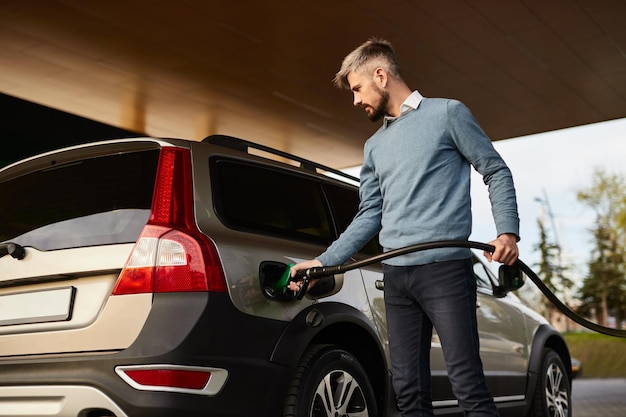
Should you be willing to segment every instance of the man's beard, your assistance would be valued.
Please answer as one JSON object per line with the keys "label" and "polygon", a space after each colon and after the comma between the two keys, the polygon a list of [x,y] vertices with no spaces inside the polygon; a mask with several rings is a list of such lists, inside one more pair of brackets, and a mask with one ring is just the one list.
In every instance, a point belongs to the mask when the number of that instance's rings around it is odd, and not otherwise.
{"label": "man's beard", "polygon": [[374,86],[378,92],[380,96],[380,100],[378,104],[375,108],[373,106],[373,113],[368,114],[370,121],[375,122],[380,120],[387,115],[387,111],[389,99],[389,93],[381,88],[374,84]]}

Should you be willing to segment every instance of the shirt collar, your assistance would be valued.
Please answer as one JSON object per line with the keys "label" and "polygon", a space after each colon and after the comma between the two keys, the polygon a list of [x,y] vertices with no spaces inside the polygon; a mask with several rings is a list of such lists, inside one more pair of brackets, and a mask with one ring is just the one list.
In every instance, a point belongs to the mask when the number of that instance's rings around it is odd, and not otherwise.
{"label": "shirt collar", "polygon": [[412,92],[402,104],[399,111],[403,114],[408,111],[417,109],[423,97],[417,90]]}
{"label": "shirt collar", "polygon": [[[400,116],[412,110],[417,109],[419,105],[423,98],[423,97],[416,89],[407,97],[400,107]],[[388,123],[392,122],[398,117],[385,116],[383,121],[384,127],[387,127]]]}

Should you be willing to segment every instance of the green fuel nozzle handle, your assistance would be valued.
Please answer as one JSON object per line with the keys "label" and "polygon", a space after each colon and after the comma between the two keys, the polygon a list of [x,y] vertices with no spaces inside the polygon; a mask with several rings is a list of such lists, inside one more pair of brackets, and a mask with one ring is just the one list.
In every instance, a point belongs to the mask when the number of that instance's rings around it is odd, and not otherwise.
{"label": "green fuel nozzle handle", "polygon": [[287,267],[281,276],[279,280],[275,282],[274,286],[274,290],[278,291],[282,291],[283,293],[287,290],[287,286],[290,280],[291,276],[291,268],[296,264],[291,264],[287,265]]}

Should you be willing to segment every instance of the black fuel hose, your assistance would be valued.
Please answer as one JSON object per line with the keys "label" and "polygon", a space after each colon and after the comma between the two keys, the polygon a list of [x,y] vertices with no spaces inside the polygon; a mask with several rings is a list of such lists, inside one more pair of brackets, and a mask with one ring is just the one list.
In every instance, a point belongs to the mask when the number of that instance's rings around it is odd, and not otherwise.
{"label": "black fuel hose", "polygon": [[[289,280],[294,281],[302,281],[302,287],[296,294],[296,298],[301,299],[305,294],[312,279],[320,278],[326,276],[345,273],[345,272],[380,262],[384,260],[410,253],[431,249],[457,247],[462,247],[482,250],[493,253],[495,247],[488,244],[472,241],[462,241],[450,240],[452,241],[429,242],[413,245],[383,253],[363,260],[344,265],[315,267],[297,271],[296,275]],[[518,259],[516,264],[535,284],[539,289],[554,305],[558,309],[570,319],[584,327],[599,333],[617,337],[626,337],[626,331],[602,326],[587,320],[573,311],[561,301],[525,263]]]}

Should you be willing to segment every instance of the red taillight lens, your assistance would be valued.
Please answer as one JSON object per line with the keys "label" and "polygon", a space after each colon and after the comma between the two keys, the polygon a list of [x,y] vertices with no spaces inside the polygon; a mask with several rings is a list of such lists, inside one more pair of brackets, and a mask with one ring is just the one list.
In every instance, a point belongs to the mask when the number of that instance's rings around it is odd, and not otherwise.
{"label": "red taillight lens", "polygon": [[205,371],[198,371],[167,369],[146,369],[144,370],[125,370],[124,373],[136,383],[142,386],[161,387],[167,387],[183,389],[201,390],[207,385],[212,373]]}
{"label": "red taillight lens", "polygon": [[199,395],[213,396],[218,395],[225,385],[228,379],[228,373],[225,369],[193,366],[166,364],[146,364],[144,365],[125,365],[116,367],[115,372],[128,384],[137,390],[152,391],[176,392]]}
{"label": "red taillight lens", "polygon": [[113,291],[114,295],[153,292],[212,291],[226,291],[226,284],[215,246],[195,225],[193,207],[191,165],[189,151],[177,148],[163,148],[161,152],[150,219],[141,234],[123,270]]}
{"label": "red taillight lens", "polygon": [[208,291],[207,274],[203,257],[202,249],[198,241],[185,234],[178,231],[171,231],[162,237],[159,242],[157,258],[155,288],[155,292],[200,291]]}

